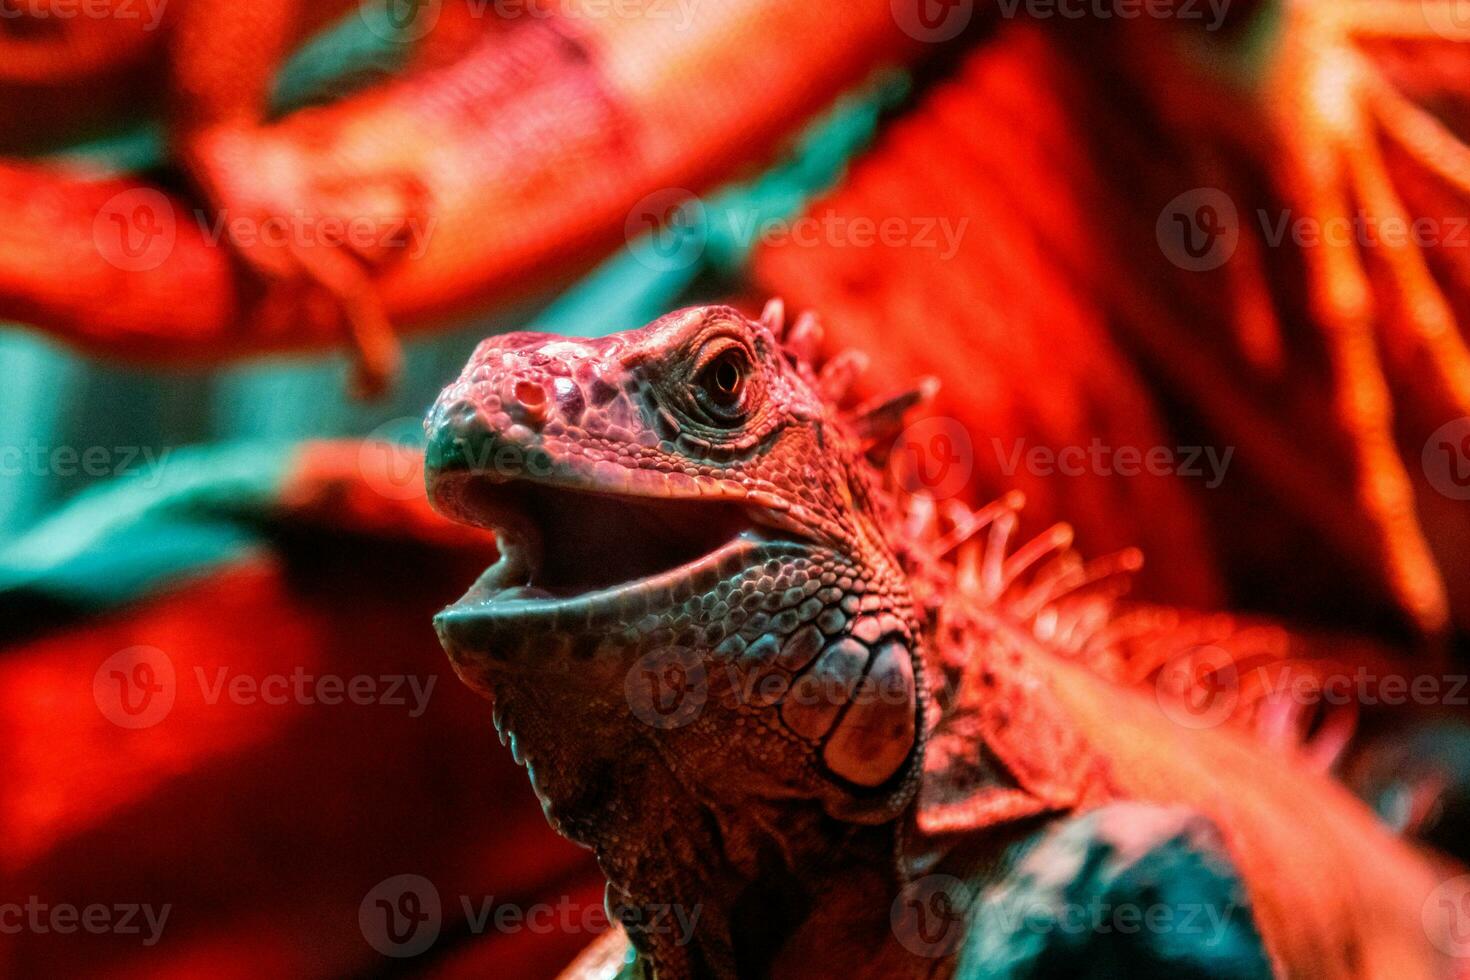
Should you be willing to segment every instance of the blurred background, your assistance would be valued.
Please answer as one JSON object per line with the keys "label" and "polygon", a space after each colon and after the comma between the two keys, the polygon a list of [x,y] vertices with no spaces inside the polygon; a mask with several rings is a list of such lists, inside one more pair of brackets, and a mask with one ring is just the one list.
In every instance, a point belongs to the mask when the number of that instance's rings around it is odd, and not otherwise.
{"label": "blurred background", "polygon": [[[639,325],[683,304],[720,300],[757,312],[771,295],[822,317],[830,349],[865,353],[864,391],[879,396],[936,376],[939,401],[902,439],[931,475],[920,492],[977,504],[1019,487],[1035,530],[1066,519],[1089,555],[1140,545],[1148,559],[1134,592],[1148,601],[1280,619],[1409,670],[1462,670],[1470,615],[1470,232],[1467,228],[1470,9],[1454,0],[1055,0],[625,0],[373,0],[327,3],[192,0],[0,0],[0,320],[0,540],[0,692],[6,777],[0,790],[0,971],[8,975],[552,975],[607,925],[591,857],[554,836],[480,703],[450,672],[428,623],[494,557],[494,546],[428,511],[417,457],[422,413],[485,335],[526,328],[590,336]],[[1363,760],[1360,789],[1424,835],[1455,838],[1381,760]],[[1457,707],[1444,695],[1418,712],[1428,724]]]}

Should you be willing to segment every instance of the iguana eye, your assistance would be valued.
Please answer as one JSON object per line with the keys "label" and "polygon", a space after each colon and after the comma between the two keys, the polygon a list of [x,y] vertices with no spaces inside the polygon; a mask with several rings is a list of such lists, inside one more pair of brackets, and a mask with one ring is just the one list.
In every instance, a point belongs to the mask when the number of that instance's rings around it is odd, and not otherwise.
{"label": "iguana eye", "polygon": [[748,407],[748,390],[753,369],[748,353],[738,342],[730,341],[706,352],[694,374],[693,381],[694,394],[701,408],[716,424],[733,425],[743,421]]}
{"label": "iguana eye", "polygon": [[721,404],[734,404],[738,402],[744,382],[745,366],[741,357],[733,352],[722,355],[706,368],[704,383],[705,389],[712,399]]}

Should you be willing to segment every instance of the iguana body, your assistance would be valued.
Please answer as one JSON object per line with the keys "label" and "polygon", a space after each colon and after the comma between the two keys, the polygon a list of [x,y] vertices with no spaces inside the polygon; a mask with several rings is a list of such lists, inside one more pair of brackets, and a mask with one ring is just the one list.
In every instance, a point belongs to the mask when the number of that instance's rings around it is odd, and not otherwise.
{"label": "iguana body", "polygon": [[[1099,677],[1131,641],[1111,620],[1110,568],[1081,565],[1057,531],[1008,554],[1013,508],[940,515],[920,501],[902,513],[869,457],[890,442],[910,398],[852,413],[840,407],[853,361],[837,357],[818,373],[811,362],[820,337],[809,318],[788,328],[776,303],[759,323],[723,306],[680,311],[645,328],[588,342],[523,333],[487,339],[429,416],[430,498],[451,517],[498,530],[502,558],[436,625],[461,677],[494,698],[496,725],[528,769],[552,825],[596,851],[639,960],[625,969],[665,977],[753,975],[879,977],[997,974],[982,917],[952,942],[917,954],[894,917],[914,885],[937,873],[962,881],[981,905],[1007,889],[1050,886],[1025,861],[1077,833],[1119,853],[1175,854],[1208,870],[1214,899],[1247,908],[1238,922],[1281,976],[1448,976],[1423,912],[1436,882],[1428,867],[1341,790],[1228,728],[1194,729],[1168,721],[1153,698]],[[1073,824],[1127,802],[1164,806],[1156,841],[1138,848],[1151,817]],[[1189,949],[1172,961],[1184,972],[1205,970]],[[1251,975],[1248,955],[1220,975]],[[689,930],[669,927],[680,910]]]}

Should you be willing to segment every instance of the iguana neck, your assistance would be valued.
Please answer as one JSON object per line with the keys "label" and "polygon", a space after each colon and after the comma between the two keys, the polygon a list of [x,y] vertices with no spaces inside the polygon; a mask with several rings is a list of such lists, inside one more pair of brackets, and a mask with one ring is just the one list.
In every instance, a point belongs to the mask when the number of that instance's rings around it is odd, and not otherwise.
{"label": "iguana neck", "polygon": [[[765,975],[765,965],[821,902],[821,895],[843,889],[842,883],[862,878],[868,895],[881,888],[896,892],[898,831],[908,817],[863,824],[829,816],[820,800],[765,798],[757,791],[730,793],[743,782],[732,775],[721,796],[692,781],[687,773],[711,766],[729,747],[701,740],[673,758],[653,730],[638,739],[612,742],[598,712],[592,708],[572,716],[552,711],[554,703],[568,695],[549,685],[508,684],[495,699],[497,722],[514,732],[516,754],[526,766],[549,819],[558,832],[593,850],[608,881],[606,903],[610,917],[621,922],[641,959],[659,979]],[[892,894],[875,906],[886,910]]]}
{"label": "iguana neck", "polygon": [[610,840],[597,848],[600,863],[609,879],[607,901],[611,915],[622,920],[647,974],[660,980],[768,975],[780,953],[832,896],[859,892],[870,898],[863,907],[887,910],[899,888],[896,861],[898,823],[864,826],[836,822],[815,807],[781,807],[778,828],[760,825],[776,813],[719,814],[693,806],[668,809],[657,830],[640,821],[638,833],[662,833],[664,847],[634,857]]}

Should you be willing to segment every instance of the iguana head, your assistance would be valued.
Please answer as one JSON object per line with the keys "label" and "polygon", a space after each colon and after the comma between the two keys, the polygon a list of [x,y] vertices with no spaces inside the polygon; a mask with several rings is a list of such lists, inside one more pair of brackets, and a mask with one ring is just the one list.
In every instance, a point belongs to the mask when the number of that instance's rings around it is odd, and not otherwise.
{"label": "iguana head", "polygon": [[435,619],[441,639],[463,679],[495,698],[497,724],[529,771],[553,823],[615,863],[640,866],[647,857],[628,835],[659,836],[652,808],[751,863],[794,843],[780,839],[802,811],[847,824],[875,824],[893,819],[912,796],[922,725],[923,686],[914,604],[887,537],[883,504],[854,429],[819,393],[820,381],[802,355],[811,342],[809,322],[785,330],[778,309],[755,322],[729,307],[681,310],[643,328],[588,341],[522,332],[485,340],[428,416],[427,486],[437,508],[454,519],[496,530],[502,555],[461,600]]}

